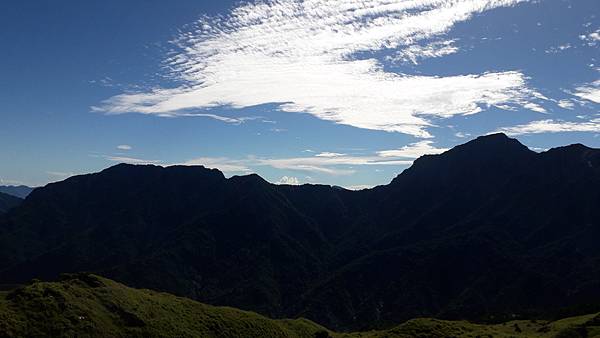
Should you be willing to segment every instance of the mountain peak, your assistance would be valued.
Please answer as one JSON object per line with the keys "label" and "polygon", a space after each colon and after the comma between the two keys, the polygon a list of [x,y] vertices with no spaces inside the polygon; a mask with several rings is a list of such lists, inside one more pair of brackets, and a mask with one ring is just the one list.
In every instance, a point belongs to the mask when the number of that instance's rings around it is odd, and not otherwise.
{"label": "mountain peak", "polygon": [[[468,142],[461,146],[472,145],[476,145],[482,147],[491,147],[495,148],[500,147],[511,147],[525,149],[529,149],[521,143],[516,139],[508,137],[506,134],[502,133],[487,134],[489,135],[480,136],[475,139]],[[456,148],[461,147],[460,145]]]}
{"label": "mountain peak", "polygon": [[492,133],[485,135],[480,136],[475,139],[497,139],[512,140],[512,138],[508,137],[505,133],[499,132],[495,133]]}
{"label": "mountain peak", "polygon": [[586,152],[592,150],[598,150],[587,146],[580,143],[574,143],[576,144],[571,144],[566,146],[556,147],[549,150],[548,152],[558,152],[577,153]]}
{"label": "mountain peak", "polygon": [[271,183],[267,181],[259,175],[255,173],[250,173],[252,174],[242,175],[236,175],[229,178],[229,181],[236,184],[255,185],[253,186],[262,185],[270,185]]}
{"label": "mountain peak", "polygon": [[468,157],[479,162],[487,162],[490,160],[496,160],[500,158],[520,158],[533,155],[535,153],[516,139],[509,137],[502,133],[496,133],[478,137],[464,144],[455,147],[442,155],[449,158],[457,156],[458,158]]}
{"label": "mountain peak", "polygon": [[105,169],[100,173],[111,173],[128,174],[148,172],[162,172],[165,174],[196,175],[201,174],[205,174],[219,176],[224,178],[223,173],[217,169],[208,168],[201,165],[188,166],[184,165],[163,166],[151,164],[133,164],[121,163]]}
{"label": "mountain peak", "polygon": [[414,182],[417,176],[423,181],[439,180],[450,182],[463,182],[467,184],[472,178],[473,173],[478,173],[484,181],[494,181],[505,176],[521,167],[526,165],[537,154],[518,141],[502,133],[497,133],[478,137],[464,144],[459,145],[441,154],[435,155],[425,155],[416,160],[411,167],[399,175],[392,181],[392,185],[410,181]]}

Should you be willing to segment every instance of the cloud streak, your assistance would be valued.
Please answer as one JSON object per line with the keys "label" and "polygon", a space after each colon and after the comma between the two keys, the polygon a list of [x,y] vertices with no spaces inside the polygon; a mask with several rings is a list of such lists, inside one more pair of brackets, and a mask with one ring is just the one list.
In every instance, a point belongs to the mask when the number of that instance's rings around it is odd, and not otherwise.
{"label": "cloud streak", "polygon": [[442,77],[434,76],[420,76],[384,71],[381,60],[375,57],[360,59],[355,55],[360,52],[394,52],[412,62],[429,57],[439,57],[456,52],[457,48],[446,42],[431,43],[432,39],[438,39],[457,23],[465,21],[477,14],[496,8],[516,5],[525,0],[343,0],[334,2],[323,0],[275,0],[241,5],[224,17],[200,19],[195,30],[183,33],[176,39],[177,51],[165,62],[173,78],[183,85],[173,88],[157,88],[147,92],[127,93],[111,97],[93,110],[110,114],[137,113],[165,116],[204,116],[220,119],[210,114],[185,112],[221,107],[241,108],[275,102],[283,112],[307,112],[321,119],[360,128],[404,133],[422,138],[433,137],[426,129],[433,124],[432,119],[478,113],[492,106],[519,107],[540,111],[541,107],[534,102],[539,95],[527,87],[526,77],[518,70]]}
{"label": "cloud streak", "polygon": [[114,162],[132,164],[140,164],[138,165],[147,164],[160,164],[163,162],[159,160],[150,160],[137,158],[120,156],[109,156],[107,155],[102,157],[109,161]]}
{"label": "cloud streak", "polygon": [[391,150],[379,151],[378,155],[385,158],[392,157],[406,158],[415,159],[426,154],[437,154],[442,153],[448,150],[447,148],[439,148],[432,146],[432,141],[427,140],[408,145],[396,150]]}
{"label": "cloud streak", "polygon": [[597,103],[600,103],[600,80],[597,80],[587,85],[578,87],[577,87],[573,95],[577,96],[583,99]]}
{"label": "cloud streak", "polygon": [[296,157],[272,158],[251,156],[240,159],[235,159],[224,157],[200,157],[181,163],[177,165],[202,165],[206,167],[219,169],[227,174],[245,174],[250,173],[261,167],[269,167],[281,170],[316,173],[337,176],[353,175],[357,166],[410,166],[414,159],[426,154],[438,154],[448,149],[434,147],[432,141],[426,140],[405,146],[399,149],[378,151],[371,154],[353,155],[329,152],[316,153],[310,156]]}
{"label": "cloud streak", "polygon": [[289,176],[284,176],[280,178],[280,180],[275,184],[286,185],[299,185],[300,183],[299,179],[297,177]]}
{"label": "cloud streak", "polygon": [[180,163],[178,165],[185,165],[189,166],[196,165],[201,165],[209,168],[213,168],[218,169],[223,172],[229,174],[245,174],[252,173],[252,170],[248,167],[249,161],[245,160],[233,160],[228,158],[222,157],[214,158],[216,157],[200,157]]}
{"label": "cloud streak", "polygon": [[551,133],[572,132],[589,132],[600,133],[600,119],[595,119],[585,122],[572,122],[548,119],[544,120],[535,121],[525,124],[509,127],[499,129],[497,132],[503,132],[508,135],[515,136],[529,134]]}

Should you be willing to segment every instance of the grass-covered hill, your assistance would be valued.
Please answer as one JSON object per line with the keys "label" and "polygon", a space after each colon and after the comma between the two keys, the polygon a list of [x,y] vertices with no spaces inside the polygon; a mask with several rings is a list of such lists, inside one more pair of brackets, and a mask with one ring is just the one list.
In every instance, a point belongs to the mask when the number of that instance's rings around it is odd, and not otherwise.
{"label": "grass-covered hill", "polygon": [[569,318],[552,322],[522,320],[493,325],[480,325],[462,321],[445,321],[433,319],[413,319],[390,330],[353,333],[338,333],[332,332],[306,319],[284,320],[274,320],[254,313],[227,307],[216,307],[164,293],[134,289],[104,278],[89,274],[64,275],[59,282],[34,282],[9,292],[0,293],[0,337],[220,337],[311,337],[316,338],[397,337],[600,337],[600,315],[594,314]]}
{"label": "grass-covered hill", "polygon": [[323,327],[304,319],[292,320],[272,320],[254,313],[226,307],[217,307],[203,304],[192,300],[154,291],[133,289],[113,281],[89,274],[63,275],[60,282],[35,282],[12,291],[2,293],[0,297],[0,337],[178,337],[314,337],[317,332],[324,332]]}

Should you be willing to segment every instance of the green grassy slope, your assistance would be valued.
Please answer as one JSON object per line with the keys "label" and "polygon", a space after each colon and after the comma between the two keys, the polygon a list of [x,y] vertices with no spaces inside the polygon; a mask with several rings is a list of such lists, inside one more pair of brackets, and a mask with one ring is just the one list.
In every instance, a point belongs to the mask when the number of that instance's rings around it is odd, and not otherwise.
{"label": "green grassy slope", "polygon": [[97,276],[84,274],[70,277],[55,283],[36,282],[12,292],[0,294],[0,337],[40,337],[44,336],[63,337],[250,337],[314,337],[317,332],[325,329],[307,320],[272,320],[254,313],[230,308],[209,306],[191,300],[153,291],[132,289],[118,283]]}
{"label": "green grassy slope", "polygon": [[273,320],[254,313],[225,307],[216,307],[163,293],[129,288],[113,281],[89,274],[66,275],[60,282],[35,282],[10,292],[0,292],[0,337],[230,337],[332,337],[346,338],[369,337],[532,337],[600,337],[600,315],[595,314],[565,319],[553,322],[541,321],[515,321],[494,325],[480,325],[462,321],[445,321],[433,319],[414,319],[389,330],[355,333],[334,333],[306,319],[286,320]]}
{"label": "green grassy slope", "polygon": [[428,318],[411,320],[390,330],[348,334],[340,336],[346,338],[382,338],[387,337],[391,338],[436,337],[481,337],[507,338],[516,337],[556,337],[569,338],[600,337],[600,316],[596,314],[569,318],[553,322],[521,320],[492,325],[483,325],[462,321],[446,321]]}

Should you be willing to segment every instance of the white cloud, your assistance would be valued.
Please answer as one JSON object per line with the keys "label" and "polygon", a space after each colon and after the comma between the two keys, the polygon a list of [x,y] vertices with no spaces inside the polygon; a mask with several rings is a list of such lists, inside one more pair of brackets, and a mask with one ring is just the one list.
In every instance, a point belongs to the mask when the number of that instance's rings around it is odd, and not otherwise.
{"label": "white cloud", "polygon": [[319,157],[338,157],[346,155],[346,154],[341,153],[327,152],[322,152],[314,156]]}
{"label": "white cloud", "polygon": [[418,64],[420,59],[442,57],[446,55],[454,54],[458,51],[457,47],[452,44],[456,41],[454,40],[449,40],[445,41],[438,41],[422,46],[417,44],[406,47],[397,52],[396,56],[388,58],[390,61],[397,62],[410,62],[416,65]]}
{"label": "white cloud", "polygon": [[588,34],[583,34],[578,37],[583,41],[587,41],[587,45],[591,47],[593,47],[597,45],[600,40],[600,29]]}
{"label": "white cloud", "polygon": [[[277,158],[249,156],[244,158],[210,157],[200,157],[177,163],[172,163],[168,165],[200,165],[210,168],[218,169],[228,175],[251,173],[261,167],[269,167],[282,170],[287,170],[311,173],[316,173],[337,176],[354,174],[358,166],[399,166],[403,167],[411,165],[413,160],[425,154],[438,154],[448,149],[434,147],[432,141],[424,140],[393,150],[378,151],[370,154],[350,155],[341,153],[325,152],[317,153],[311,150],[310,156]],[[136,164],[163,164],[161,160],[149,160],[127,157],[102,155],[101,157],[113,162]],[[289,178],[288,185],[295,177],[283,176]]]}
{"label": "white cloud", "polygon": [[564,99],[557,102],[558,106],[564,109],[568,109],[570,110],[574,109],[575,105],[572,101]]}
{"label": "white cloud", "polygon": [[299,185],[300,183],[298,177],[284,176],[280,178],[280,179],[277,183],[277,184],[286,185]]}
{"label": "white cloud", "polygon": [[574,95],[586,100],[591,101],[596,103],[600,103],[600,80],[597,80],[592,83],[584,86],[577,87],[574,93],[571,93]]}
{"label": "white cloud", "polygon": [[407,160],[395,158],[385,158],[381,156],[374,156],[348,156],[326,157],[319,157],[315,156],[309,157],[284,158],[270,159],[256,159],[256,165],[269,166],[279,169],[313,172],[332,175],[350,175],[356,172],[351,166],[382,165],[405,166],[412,164],[412,160]]}
{"label": "white cloud", "polygon": [[535,103],[530,102],[524,104],[523,107],[530,110],[541,113],[546,113],[546,110],[542,107],[539,105]]}
{"label": "white cloud", "polygon": [[548,48],[545,52],[545,53],[550,54],[555,54],[571,48],[572,48],[572,45],[568,43],[561,45],[555,47],[555,46]]}
{"label": "white cloud", "polygon": [[238,125],[250,121],[255,120],[263,118],[259,116],[241,117],[228,117],[214,114],[187,112],[188,113],[176,112],[178,113],[170,112],[172,113],[167,113],[165,117],[180,117],[184,116],[189,117],[206,117],[223,122]]}
{"label": "white cloud", "polygon": [[448,150],[447,148],[437,148],[432,146],[433,142],[427,140],[408,145],[396,150],[391,150],[379,151],[378,155],[382,157],[388,157],[409,158],[414,159],[426,154],[438,154],[444,152]]}
{"label": "white cloud", "polygon": [[426,128],[431,125],[431,118],[478,113],[491,106],[522,107],[540,111],[531,101],[540,97],[526,86],[526,77],[518,71],[510,71],[441,77],[408,75],[386,72],[378,59],[356,59],[356,52],[403,51],[413,59],[446,55],[455,51],[451,44],[422,44],[442,36],[457,23],[465,21],[477,14],[500,7],[512,6],[526,0],[350,0],[338,1],[316,0],[274,0],[242,4],[225,17],[205,18],[199,21],[194,31],[182,33],[175,41],[179,49],[166,62],[173,78],[186,85],[169,89],[157,88],[147,92],[127,93],[110,98],[94,110],[112,114],[133,112],[163,116],[205,116],[220,119],[216,115],[193,113],[188,111],[222,106],[240,108],[269,103],[278,103],[282,112],[307,112],[321,119],[361,128],[399,132],[423,138],[432,137]]}
{"label": "white cloud", "polygon": [[589,132],[600,133],[600,120],[596,119],[585,122],[571,122],[548,119],[546,120],[534,121],[527,124],[519,125],[511,127],[502,128],[496,131],[499,132],[503,132],[511,136],[529,134],[549,133],[570,132]]}
{"label": "white cloud", "polygon": [[349,190],[359,190],[370,189],[374,187],[371,185],[353,185],[349,186],[343,187]]}
{"label": "white cloud", "polygon": [[[416,146],[411,146],[411,148],[404,151],[403,156],[393,156],[393,154],[388,154],[384,156],[378,152],[371,155],[350,155],[334,153],[321,153],[309,156],[284,158],[276,158],[249,156],[241,159],[236,159],[221,157],[201,157],[197,158],[177,164],[182,165],[202,165],[206,167],[218,169],[227,174],[251,173],[256,169],[262,167],[269,167],[282,170],[287,170],[323,174],[335,176],[353,175],[356,171],[356,166],[408,166],[412,164],[414,158],[418,157]],[[421,146],[421,150],[425,153],[436,153],[433,147]]]}
{"label": "white cloud", "polygon": [[122,144],[124,145],[119,145],[118,144],[117,149],[122,150],[123,150],[127,151],[132,149],[133,148],[129,145]]}

